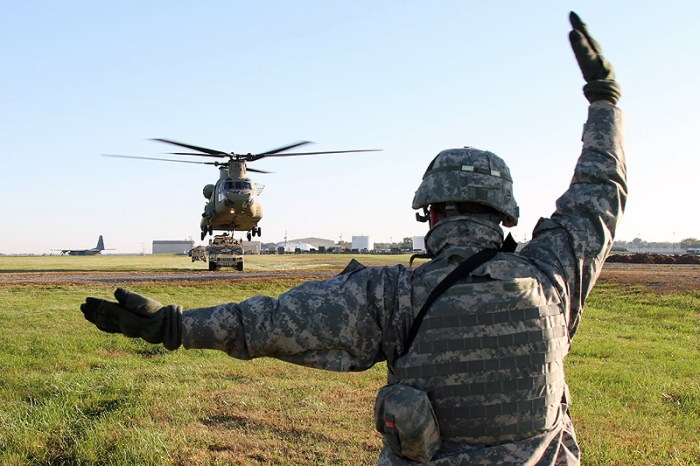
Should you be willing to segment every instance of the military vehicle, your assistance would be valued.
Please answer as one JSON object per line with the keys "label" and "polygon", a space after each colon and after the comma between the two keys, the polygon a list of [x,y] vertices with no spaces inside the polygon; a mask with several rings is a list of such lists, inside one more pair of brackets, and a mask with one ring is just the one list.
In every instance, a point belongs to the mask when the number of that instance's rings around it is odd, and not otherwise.
{"label": "military vehicle", "polygon": [[206,250],[204,246],[197,246],[189,251],[189,253],[188,253],[191,258],[192,262],[198,261],[202,261],[206,262],[207,260],[207,255]]}
{"label": "military vehicle", "polygon": [[303,141],[256,154],[238,154],[234,152],[228,152],[182,143],[167,139],[157,138],[153,140],[193,150],[197,152],[171,152],[172,155],[207,157],[229,159],[223,162],[216,161],[210,162],[108,154],[102,156],[212,165],[219,168],[219,179],[213,184],[207,184],[203,189],[203,195],[207,199],[200,223],[201,239],[205,238],[207,234],[212,235],[215,230],[228,232],[245,231],[250,242],[252,236],[261,236],[261,228],[257,225],[263,216],[263,209],[258,197],[263,188],[247,176],[247,172],[270,173],[265,171],[246,167],[247,163],[270,157],[278,157],[375,151],[379,149],[283,153],[311,142]]}
{"label": "military vehicle", "polygon": [[229,267],[234,268],[239,271],[243,271],[243,256],[244,252],[240,242],[230,235],[224,234],[215,236],[209,240],[209,245],[204,249],[206,254],[206,260],[208,260],[208,267],[210,271],[218,270],[224,267]]}

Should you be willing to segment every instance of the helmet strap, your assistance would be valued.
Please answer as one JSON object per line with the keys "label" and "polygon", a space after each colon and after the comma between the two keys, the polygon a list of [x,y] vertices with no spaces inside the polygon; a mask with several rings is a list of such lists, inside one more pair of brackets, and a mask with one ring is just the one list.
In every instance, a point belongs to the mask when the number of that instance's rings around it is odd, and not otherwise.
{"label": "helmet strap", "polygon": [[423,212],[422,216],[419,212],[416,212],[416,219],[418,222],[425,223],[429,221],[430,217],[430,215],[426,207],[423,208]]}
{"label": "helmet strap", "polygon": [[452,203],[445,203],[444,206],[445,213],[447,217],[453,217],[459,215],[460,215],[459,211],[456,204]]}

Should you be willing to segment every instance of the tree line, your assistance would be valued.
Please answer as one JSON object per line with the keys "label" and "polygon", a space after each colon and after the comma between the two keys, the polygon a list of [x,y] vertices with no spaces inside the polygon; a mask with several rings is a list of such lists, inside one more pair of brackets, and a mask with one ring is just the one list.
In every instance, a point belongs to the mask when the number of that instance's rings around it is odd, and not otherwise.
{"label": "tree line", "polygon": [[680,250],[695,249],[700,248],[700,239],[694,238],[685,238],[678,242],[649,242],[639,238],[635,238],[630,241],[615,241],[614,246],[617,250],[619,248],[636,249],[667,248],[665,249],[677,248]]}

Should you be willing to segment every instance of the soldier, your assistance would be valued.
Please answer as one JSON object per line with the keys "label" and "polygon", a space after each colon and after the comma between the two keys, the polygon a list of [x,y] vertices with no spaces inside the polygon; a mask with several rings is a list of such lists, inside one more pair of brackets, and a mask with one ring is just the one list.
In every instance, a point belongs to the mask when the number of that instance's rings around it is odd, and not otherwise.
{"label": "soldier", "polygon": [[360,371],[386,359],[389,370],[389,382],[376,397],[375,422],[385,441],[378,463],[384,465],[427,463],[438,465],[484,464],[579,465],[580,454],[568,409],[570,400],[564,378],[563,361],[580,321],[584,303],[602,268],[625,204],[627,187],[622,141],[622,113],[615,105],[621,94],[611,66],[577,14],[571,13],[570,42],[586,82],[583,91],[591,106],[583,134],[583,147],[569,188],[558,200],[552,217],[539,219],[531,241],[518,253],[504,237],[501,226],[512,227],[518,222],[518,208],[512,194],[512,182],[507,165],[493,153],[472,148],[444,150],[431,162],[416,193],[412,207],[424,210],[417,218],[430,222],[425,247],[433,259],[414,270],[402,267],[366,267],[353,260],[342,273],[327,280],[306,282],[275,298],[258,295],[244,301],[185,311],[179,306],[161,304],[120,288],[115,292],[117,303],[89,297],[81,307],[86,318],[101,330],[164,344],[169,351],[179,347],[219,349],[240,360],[271,356],[292,363],[335,371]]}

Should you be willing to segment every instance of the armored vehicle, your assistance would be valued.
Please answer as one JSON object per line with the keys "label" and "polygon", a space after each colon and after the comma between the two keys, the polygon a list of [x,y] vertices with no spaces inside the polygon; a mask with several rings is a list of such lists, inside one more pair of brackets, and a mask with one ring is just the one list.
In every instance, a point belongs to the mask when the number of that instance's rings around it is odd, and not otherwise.
{"label": "armored vehicle", "polygon": [[197,246],[189,251],[189,255],[191,258],[192,262],[198,261],[202,261],[206,262],[207,260],[207,253],[205,247],[201,246]]}
{"label": "armored vehicle", "polygon": [[209,244],[205,249],[208,259],[209,271],[217,270],[223,267],[228,267],[235,268],[241,272],[243,269],[243,248],[238,240],[226,233],[221,235],[217,235],[210,239]]}

